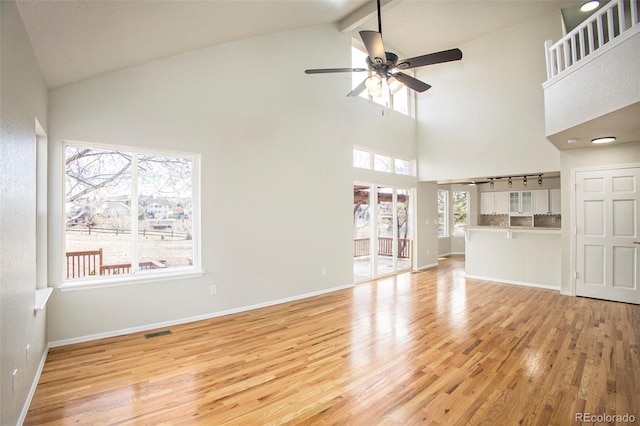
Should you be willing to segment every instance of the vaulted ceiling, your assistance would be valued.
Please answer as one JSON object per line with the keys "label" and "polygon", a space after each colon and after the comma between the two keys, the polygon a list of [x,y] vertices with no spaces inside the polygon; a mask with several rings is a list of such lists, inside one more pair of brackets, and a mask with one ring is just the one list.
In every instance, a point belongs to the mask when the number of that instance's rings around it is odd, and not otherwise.
{"label": "vaulted ceiling", "polygon": [[[48,86],[52,89],[99,75],[192,50],[281,31],[313,25],[333,23],[342,31],[355,35],[361,29],[378,30],[374,0],[211,0],[199,1],[167,0],[138,1],[94,0],[18,0],[18,7]],[[451,48],[500,29],[551,11],[577,7],[577,1],[536,0],[489,1],[421,0],[383,0],[382,19],[385,45],[408,57]]]}

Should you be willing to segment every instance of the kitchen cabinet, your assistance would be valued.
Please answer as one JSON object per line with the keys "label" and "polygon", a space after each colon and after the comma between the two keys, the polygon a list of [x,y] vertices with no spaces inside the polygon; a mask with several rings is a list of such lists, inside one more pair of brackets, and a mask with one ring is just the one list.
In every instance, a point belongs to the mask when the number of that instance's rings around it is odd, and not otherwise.
{"label": "kitchen cabinet", "polygon": [[495,192],[480,192],[480,208],[481,214],[485,215],[498,214],[508,214],[509,210],[509,193],[506,191],[499,191]]}
{"label": "kitchen cabinet", "polygon": [[509,191],[509,214],[533,214],[533,196],[532,191]]}
{"label": "kitchen cabinet", "polygon": [[549,209],[551,214],[561,214],[561,189],[550,189],[549,192],[549,205],[550,203]]}
{"label": "kitchen cabinet", "polygon": [[495,210],[496,214],[505,214],[505,215],[509,213],[509,191],[500,191],[495,193]]}
{"label": "kitchen cabinet", "polygon": [[533,196],[533,214],[547,214],[550,212],[549,207],[549,191],[545,189],[546,190],[532,190]]}

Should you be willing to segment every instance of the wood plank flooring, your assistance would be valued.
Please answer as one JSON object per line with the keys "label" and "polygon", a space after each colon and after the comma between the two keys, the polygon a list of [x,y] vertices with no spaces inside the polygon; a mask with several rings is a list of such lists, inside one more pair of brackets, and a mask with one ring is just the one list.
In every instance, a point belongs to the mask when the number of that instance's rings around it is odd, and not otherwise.
{"label": "wood plank flooring", "polygon": [[513,425],[517,424],[562,425],[575,423],[577,413],[614,416],[631,415],[640,420],[640,306],[560,295],[557,291],[514,286],[464,278],[464,258],[452,257],[433,269],[362,284],[351,289],[271,307],[168,328],[173,333],[146,340],[141,333],[50,349],[25,425],[99,425],[136,424],[276,425],[307,424],[375,425],[434,424]]}

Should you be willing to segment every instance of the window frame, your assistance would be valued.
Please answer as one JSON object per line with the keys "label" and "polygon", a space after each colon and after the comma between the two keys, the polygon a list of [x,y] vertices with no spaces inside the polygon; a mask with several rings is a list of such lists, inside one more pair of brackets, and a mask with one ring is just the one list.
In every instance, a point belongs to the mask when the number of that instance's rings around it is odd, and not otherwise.
{"label": "window frame", "polygon": [[[438,211],[438,238],[447,238],[451,236],[451,232],[449,228],[449,216],[450,208],[449,191],[444,189],[438,189],[437,192],[437,199],[436,199]],[[440,203],[439,196],[441,193],[444,194],[444,198],[443,205],[444,209],[442,217],[444,223],[442,227],[444,231],[444,235],[440,233],[441,224],[439,206],[440,208]]]}
{"label": "window frame", "polygon": [[456,193],[462,193],[466,194],[465,207],[466,219],[464,222],[464,228],[468,227],[470,222],[470,198],[471,194],[470,191],[464,190],[455,190],[451,192],[451,207],[452,227],[453,229],[451,233],[452,236],[457,236],[464,235],[464,233],[456,233],[456,225],[458,224],[456,220],[456,213],[454,208],[455,196]]}
{"label": "window frame", "polygon": [[[87,276],[79,278],[67,279],[63,265],[61,272],[61,283],[58,288],[62,291],[66,291],[117,286],[137,283],[154,282],[203,276],[201,249],[201,154],[189,152],[142,148],[132,146],[109,144],[64,140],[61,146],[62,153],[61,158],[62,165],[61,169],[62,191],[61,199],[62,211],[66,211],[66,153],[67,147],[85,148],[127,152],[136,155],[151,155],[187,158],[191,161],[192,172],[191,183],[192,225],[191,233],[193,248],[193,257],[191,265],[164,269],[146,270],[138,270],[134,273],[99,276]],[[60,219],[63,230],[61,242],[61,251],[63,255],[60,264],[65,265],[66,259],[66,214],[62,214]],[[136,205],[138,199],[137,186],[137,180],[131,183],[131,204]],[[132,252],[139,249],[134,247],[134,233],[132,228],[131,247]],[[137,172],[132,166],[132,179],[137,178]],[[137,209],[130,209],[132,219]],[[137,230],[138,226],[132,225]]]}
{"label": "window frame", "polygon": [[[393,174],[400,176],[416,177],[416,160],[404,157],[372,150],[359,146],[353,146],[352,153],[352,164],[354,168],[365,170],[369,170],[380,173]],[[375,169],[375,156],[387,157],[390,161],[390,171]],[[360,167],[355,164],[355,151],[366,153],[369,155],[369,164],[365,167]],[[396,165],[396,160],[407,162],[408,168],[408,173],[398,173]]]}

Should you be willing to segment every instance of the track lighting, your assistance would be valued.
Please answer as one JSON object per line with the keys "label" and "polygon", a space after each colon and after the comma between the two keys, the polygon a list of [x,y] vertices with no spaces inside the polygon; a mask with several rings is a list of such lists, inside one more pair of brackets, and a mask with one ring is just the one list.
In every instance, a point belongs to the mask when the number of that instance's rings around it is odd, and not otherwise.
{"label": "track lighting", "polygon": [[494,188],[495,184],[494,183],[494,179],[492,178],[490,178],[490,187],[493,188]]}
{"label": "track lighting", "polygon": [[527,175],[523,176],[523,186],[527,186],[527,176],[525,176]]}
{"label": "track lighting", "polygon": [[538,185],[542,185],[542,175],[541,173],[538,177]]}
{"label": "track lighting", "polygon": [[512,178],[510,177],[508,177],[508,186],[511,187],[512,187]]}

